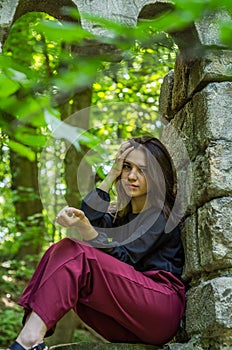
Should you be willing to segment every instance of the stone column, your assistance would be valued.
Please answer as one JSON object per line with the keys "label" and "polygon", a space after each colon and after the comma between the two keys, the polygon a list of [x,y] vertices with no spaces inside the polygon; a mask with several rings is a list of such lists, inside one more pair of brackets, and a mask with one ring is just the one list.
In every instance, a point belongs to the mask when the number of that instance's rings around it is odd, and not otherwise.
{"label": "stone column", "polygon": [[[194,30],[195,50],[190,49],[186,46],[180,49],[180,54],[176,62],[175,70],[166,76],[161,90],[160,103],[160,112],[169,122],[168,128],[174,127],[184,141],[192,165],[192,189],[189,195],[190,199],[186,212],[186,218],[183,225],[182,235],[185,248],[186,260],[183,278],[191,280],[191,287],[187,294],[186,323],[186,328],[188,335],[191,339],[189,343],[180,347],[182,349],[227,350],[232,349],[232,175],[231,171],[232,163],[232,51],[223,48],[219,38],[219,34],[215,19],[228,15],[221,12],[209,16],[200,22],[196,23]],[[173,345],[173,349],[180,348]]]}
{"label": "stone column", "polygon": [[19,2],[19,0],[2,0],[0,3],[0,53],[2,52],[2,48],[3,44],[7,37],[9,31],[12,24],[14,15]]}

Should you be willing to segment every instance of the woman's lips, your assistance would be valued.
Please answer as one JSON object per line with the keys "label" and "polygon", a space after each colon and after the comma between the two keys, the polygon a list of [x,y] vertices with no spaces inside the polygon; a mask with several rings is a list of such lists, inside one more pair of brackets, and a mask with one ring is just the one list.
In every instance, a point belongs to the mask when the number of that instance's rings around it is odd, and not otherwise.
{"label": "woman's lips", "polygon": [[137,186],[132,184],[128,184],[127,187],[130,189],[135,189],[139,187]]}

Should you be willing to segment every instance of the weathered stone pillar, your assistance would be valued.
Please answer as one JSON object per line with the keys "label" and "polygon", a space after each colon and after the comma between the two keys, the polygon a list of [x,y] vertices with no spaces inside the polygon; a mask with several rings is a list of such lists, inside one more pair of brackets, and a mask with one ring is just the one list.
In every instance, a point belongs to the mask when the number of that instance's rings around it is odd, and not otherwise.
{"label": "weathered stone pillar", "polygon": [[186,315],[186,330],[191,339],[189,343],[177,348],[177,344],[169,347],[175,349],[199,349],[209,350],[232,349],[232,175],[231,171],[232,165],[232,51],[223,49],[219,39],[217,24],[213,19],[228,15],[224,13],[215,13],[196,24],[194,30],[195,50],[189,49],[187,45],[180,49],[180,54],[176,62],[175,70],[166,76],[161,90],[160,103],[160,112],[170,121],[169,126],[174,127],[185,142],[192,165],[193,183],[182,234],[185,247],[186,259],[184,277],[191,280],[191,287],[188,293]]}
{"label": "weathered stone pillar", "polygon": [[4,42],[5,41],[13,21],[13,19],[19,0],[6,0],[0,2],[0,52],[2,51],[2,47]]}

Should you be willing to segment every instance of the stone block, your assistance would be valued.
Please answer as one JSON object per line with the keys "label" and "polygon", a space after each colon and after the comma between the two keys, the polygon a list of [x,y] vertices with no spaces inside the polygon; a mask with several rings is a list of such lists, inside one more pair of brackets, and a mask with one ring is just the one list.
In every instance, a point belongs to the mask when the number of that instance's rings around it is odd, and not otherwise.
{"label": "stone block", "polygon": [[[182,139],[184,140],[186,149],[187,149],[188,155],[191,160],[195,159],[199,152],[201,143],[199,145],[199,143],[195,141],[197,136],[200,131],[197,127],[198,123],[198,118],[199,120],[202,116],[203,115],[195,114],[193,112],[195,107],[192,100],[190,102],[186,104],[184,108],[183,108],[177,113],[172,121],[172,122],[174,126],[178,131],[178,133],[182,135]],[[203,109],[202,112],[203,114]]]}
{"label": "stone block", "polygon": [[201,334],[201,337],[210,339],[211,343],[216,342],[218,337],[222,340],[223,335],[229,339],[232,335],[232,276],[220,277],[202,283],[196,287],[191,288],[188,293],[186,312],[186,329],[189,335],[193,336],[197,334]]}
{"label": "stone block", "polygon": [[188,91],[189,75],[190,67],[193,63],[188,59],[187,61],[183,54],[179,54],[179,55],[176,60],[175,64],[174,73],[174,81],[172,93],[172,103],[171,110],[172,110],[174,114],[180,110],[187,103],[189,99]]}
{"label": "stone block", "polygon": [[231,173],[232,165],[232,143],[221,141],[223,142],[212,143],[208,146],[204,154],[197,156],[193,164],[193,186],[194,190],[192,194],[190,206],[193,207],[197,206],[197,207],[201,206],[206,202],[216,197],[231,196],[232,194],[232,171]]}
{"label": "stone block", "polygon": [[[191,136],[196,138],[196,143],[201,150],[207,147],[210,141],[224,140],[225,141],[231,141],[232,120],[231,116],[232,110],[232,82],[222,82],[220,83],[212,83],[207,86],[200,92],[195,95],[192,100],[187,109],[188,117],[192,118],[191,124],[195,124],[194,129],[193,126]],[[188,125],[188,120],[186,120],[186,124]],[[232,66],[231,71],[232,73]]]}
{"label": "stone block", "polygon": [[190,203],[192,190],[193,180],[192,164],[189,157],[188,151],[185,145],[186,144],[184,136],[181,130],[178,130],[174,124],[174,120],[173,120],[167,124],[165,128],[163,128],[161,137],[160,138],[165,145],[170,154],[173,161],[174,167],[176,171],[177,185],[177,199],[178,205],[175,209],[178,207],[178,211],[181,217],[186,214],[188,208]]}
{"label": "stone block", "polygon": [[185,256],[185,264],[183,273],[182,278],[185,280],[194,279],[194,277],[200,273],[200,265],[199,248],[197,230],[197,216],[198,215],[194,214],[186,218],[181,230],[182,236],[182,240],[184,248]]}
{"label": "stone block", "polygon": [[161,116],[166,118],[168,120],[172,119],[173,115],[172,114],[172,93],[174,81],[174,71],[172,70],[164,77],[160,92],[159,101],[159,112]]}
{"label": "stone block", "polygon": [[84,342],[81,342],[77,343],[63,344],[50,347],[49,350],[161,350],[161,348],[157,346],[147,345],[142,344],[112,343],[98,343]]}
{"label": "stone block", "polygon": [[226,269],[227,268],[232,268],[232,197],[221,198],[215,199],[205,204],[203,207],[198,210],[198,236],[200,260],[201,267],[204,271],[209,272]]}
{"label": "stone block", "polygon": [[231,142],[232,118],[231,119],[232,108],[232,82],[222,82],[220,83],[212,83],[208,85],[201,91],[195,94],[191,101],[186,104],[175,116],[171,123],[184,142],[190,158],[193,161],[199,153],[203,153],[211,141],[217,141],[221,140]]}
{"label": "stone block", "polygon": [[203,347],[201,345],[201,341],[200,337],[193,337],[189,342],[185,343],[176,343],[170,344],[162,350],[203,350]]}
{"label": "stone block", "polygon": [[232,50],[207,50],[204,55],[195,61],[191,66],[189,72],[188,96],[192,96],[195,91],[199,91],[200,88],[208,83],[215,82],[219,82],[231,80],[232,74]]}
{"label": "stone block", "polygon": [[226,82],[230,81],[232,77],[232,50],[210,50],[205,52],[202,56],[197,58],[187,59],[181,54],[178,57],[175,64],[173,89],[172,94],[172,104],[171,109],[173,114],[179,111],[192,97],[196,92],[200,90],[206,85],[210,83],[221,82],[225,81]]}
{"label": "stone block", "polygon": [[195,26],[198,37],[198,39],[199,43],[203,46],[214,47],[223,48],[225,45],[222,43],[221,38],[220,24],[219,23],[227,21],[231,21],[231,16],[229,12],[230,11],[225,10],[222,8],[217,11],[208,12],[208,14],[202,18],[198,19],[200,20],[195,21]]}
{"label": "stone block", "polygon": [[231,350],[232,348],[232,338],[231,331],[229,330],[226,332],[224,332],[219,336],[215,339],[203,339],[202,343],[205,344],[204,349],[217,350]]}
{"label": "stone block", "polygon": [[197,213],[195,213],[186,218],[181,230],[182,234],[182,241],[184,246],[185,256],[185,264],[182,277],[185,281],[191,279],[193,284],[198,280],[200,275],[204,275],[210,273],[216,273],[218,270],[226,272],[232,268],[232,238],[231,234],[232,230],[232,197],[225,197],[212,200],[197,210]]}
{"label": "stone block", "polygon": [[188,137],[183,131],[177,132],[173,125],[174,120],[172,120],[163,132],[161,139],[167,147],[173,159],[177,174],[178,192],[181,205],[181,212],[190,215],[195,209],[195,208],[203,205],[214,198],[228,196],[232,196],[232,142],[221,141],[211,142],[205,150],[201,150],[200,145],[197,147],[197,144],[193,142],[194,138],[187,139]]}
{"label": "stone block", "polygon": [[19,2],[19,0],[3,0],[5,1],[1,1],[0,8],[0,26],[3,24],[9,24],[12,22],[16,9],[17,6]]}

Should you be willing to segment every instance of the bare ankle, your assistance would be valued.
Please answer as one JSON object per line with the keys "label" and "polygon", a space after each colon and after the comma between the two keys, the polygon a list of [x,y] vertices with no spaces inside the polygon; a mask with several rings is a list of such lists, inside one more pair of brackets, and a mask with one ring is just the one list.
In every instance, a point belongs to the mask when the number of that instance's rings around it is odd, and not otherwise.
{"label": "bare ankle", "polygon": [[28,319],[20,333],[16,341],[20,344],[27,350],[27,349],[31,349],[34,345],[39,344],[43,342],[43,339],[47,329],[46,325],[42,319],[34,312],[33,313],[33,310]]}
{"label": "bare ankle", "polygon": [[39,336],[35,336],[35,335],[28,333],[27,334],[21,333],[16,340],[19,344],[23,346],[26,350],[29,349],[30,349],[34,346],[43,342],[43,338]]}

